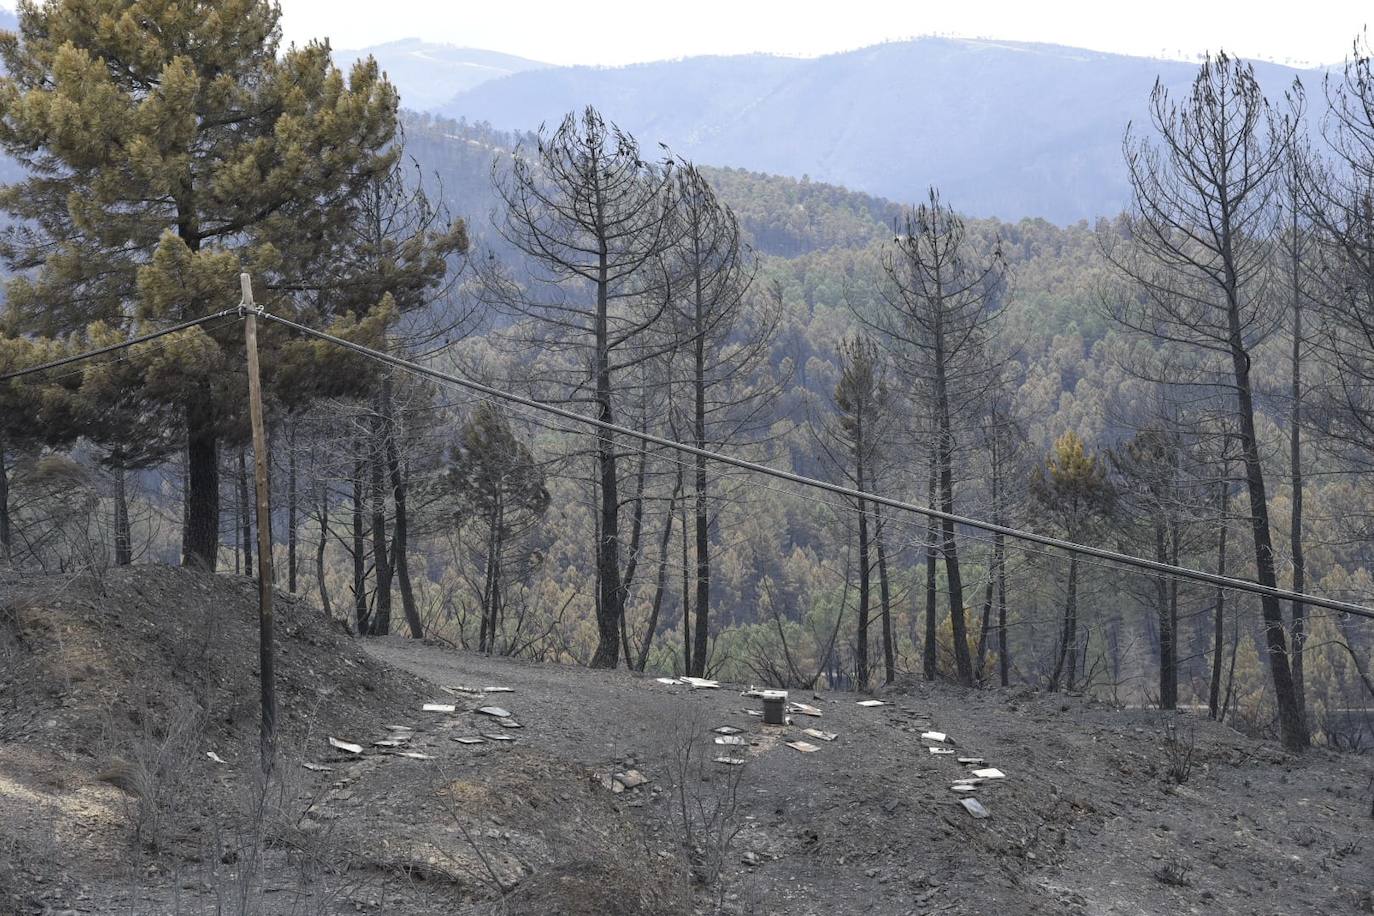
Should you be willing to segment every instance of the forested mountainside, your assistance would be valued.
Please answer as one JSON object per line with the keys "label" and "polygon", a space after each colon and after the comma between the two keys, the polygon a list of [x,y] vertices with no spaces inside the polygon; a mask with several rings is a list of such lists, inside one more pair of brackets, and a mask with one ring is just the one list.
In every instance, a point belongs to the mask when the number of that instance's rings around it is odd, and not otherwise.
{"label": "forested mountainside", "polygon": [[[925,37],[811,59],[754,56],[692,58],[615,68],[559,67],[521,73],[461,92],[437,112],[507,129],[530,129],[591,103],[649,145],[660,141],[704,165],[730,166],[836,184],[901,201],[931,183],[940,186],[967,214],[1012,219],[1037,216],[1061,224],[1117,214],[1128,201],[1128,189],[1121,163],[1121,135],[1127,122],[1144,119],[1149,89],[1157,78],[1173,91],[1187,87],[1196,69],[1194,64],[1124,56],[1050,45]],[[1323,74],[1259,62],[1255,70],[1266,91],[1278,96],[1300,75],[1315,101]]]}
{"label": "forested mountainside", "polygon": [[355,50],[335,50],[334,57],[342,67],[363,57],[373,57],[396,85],[402,89],[406,106],[415,111],[435,110],[452,99],[453,95],[494,79],[549,65],[514,55],[481,49],[460,47],[419,38],[408,38]]}
{"label": "forested mountainside", "polygon": [[[8,47],[13,79],[36,79],[25,104],[4,109],[8,152],[71,159],[2,199],[31,231],[10,234],[4,365],[24,366],[232,307],[245,269],[268,312],[620,426],[599,435],[409,368],[389,370],[268,321],[261,336],[283,582],[361,634],[412,633],[491,653],[778,684],[871,687],[905,675],[1088,691],[1125,703],[1192,704],[1289,744],[1360,742],[1371,628],[1364,620],[1188,578],[1134,572],[919,513],[924,506],[1170,564],[1366,602],[1370,593],[1365,388],[1363,218],[1336,164],[1364,175],[1369,60],[1353,61],[1318,113],[1299,114],[1257,81],[1270,72],[1221,55],[1194,69],[1187,106],[1155,100],[1157,120],[1178,139],[1223,135],[1243,170],[1223,195],[1190,192],[1207,178],[1145,130],[1126,146],[1136,163],[1132,210],[1090,223],[979,218],[969,199],[922,170],[889,199],[809,179],[690,162],[695,152],[632,133],[633,113],[576,104],[526,135],[426,114],[398,120],[392,88],[370,67],[340,81],[320,45],[265,55],[237,90],[265,122],[253,142],[214,127],[246,110],[234,96],[184,92],[182,123],[209,124],[204,144],[183,149],[118,66],[138,29],[90,37],[82,0],[25,13],[115,50],[80,61],[96,97],[37,78],[59,64],[43,41]],[[5,385],[0,541],[18,565],[62,570],[154,559],[249,571],[253,554],[243,338],[232,314],[102,363]],[[730,470],[664,442],[741,457],[901,502],[901,507]],[[196,25],[270,35],[276,7],[251,3],[257,23]],[[1155,77],[1139,72],[1119,88],[1144,106]],[[1301,150],[1329,139],[1339,155],[1317,170]],[[1196,248],[1178,223],[1229,233]],[[1067,63],[1073,55],[1021,47],[1015,53]],[[1011,156],[1034,142],[1002,137],[994,147]],[[1243,129],[1207,132],[1210,117]]]}

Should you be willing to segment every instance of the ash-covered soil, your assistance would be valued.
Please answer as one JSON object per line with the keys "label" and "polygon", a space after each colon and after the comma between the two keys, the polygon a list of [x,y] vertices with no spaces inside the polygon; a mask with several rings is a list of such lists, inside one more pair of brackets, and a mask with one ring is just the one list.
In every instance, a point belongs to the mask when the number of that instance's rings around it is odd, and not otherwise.
{"label": "ash-covered soil", "polygon": [[[920,683],[878,693],[885,706],[861,707],[855,694],[792,692],[821,716],[793,713],[790,727],[765,726],[740,684],[694,690],[646,676],[488,658],[403,639],[352,639],[305,603],[279,602],[277,634],[282,760],[271,782],[258,775],[256,603],[252,581],[141,566],[111,573],[101,582],[47,578],[0,583],[0,913],[213,913],[926,914],[1340,914],[1374,912],[1374,759],[1316,750],[1299,759],[1196,717],[1131,710],[1025,689],[973,691]],[[951,787],[977,769],[959,758],[977,758],[1006,774],[958,794]],[[960,803],[971,794],[990,816],[975,820]],[[716,744],[717,728],[736,729],[743,744]]]}

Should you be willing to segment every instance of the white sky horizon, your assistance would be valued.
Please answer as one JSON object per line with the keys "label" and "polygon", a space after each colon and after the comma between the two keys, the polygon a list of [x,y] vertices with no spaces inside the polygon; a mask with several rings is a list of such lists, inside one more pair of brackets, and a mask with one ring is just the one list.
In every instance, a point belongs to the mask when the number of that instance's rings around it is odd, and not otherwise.
{"label": "white sky horizon", "polygon": [[[613,66],[702,55],[765,53],[797,57],[816,57],[892,41],[928,36],[1048,43],[1104,52],[1177,60],[1195,60],[1203,53],[1221,48],[1242,57],[1305,67],[1335,65],[1349,57],[1355,37],[1374,22],[1374,5],[1352,0],[1309,0],[1295,16],[1293,7],[1268,1],[1162,0],[1132,8],[1081,0],[1046,2],[1006,0],[965,0],[953,5],[920,0],[849,0],[841,4],[811,0],[695,0],[690,8],[625,0],[599,0],[594,4],[544,0],[492,4],[489,0],[374,0],[281,0],[285,40],[299,43],[326,36],[337,49],[355,50],[405,38],[503,52],[551,64]],[[14,0],[0,0],[0,6],[13,10]]]}

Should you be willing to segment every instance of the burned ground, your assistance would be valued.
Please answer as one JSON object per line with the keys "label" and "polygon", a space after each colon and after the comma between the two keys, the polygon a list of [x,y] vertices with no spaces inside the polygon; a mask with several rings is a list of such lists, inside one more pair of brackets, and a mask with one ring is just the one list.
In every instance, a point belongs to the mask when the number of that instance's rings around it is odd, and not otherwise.
{"label": "burned ground", "polygon": [[[142,568],[112,573],[101,582],[47,578],[7,583],[0,622],[0,911],[5,912],[521,913],[1082,914],[1374,912],[1371,759],[1316,750],[1299,759],[1204,720],[1019,689],[967,692],[942,685],[912,684],[879,695],[886,705],[863,708],[847,693],[792,694],[822,713],[773,728],[746,712],[761,706],[735,686],[694,690],[643,676],[492,659],[403,639],[353,640],[307,605],[283,600],[278,622],[284,765],[269,785],[257,776],[256,622],[252,582],[170,569]],[[990,817],[972,819],[950,786],[971,771],[960,757],[980,757],[1007,776],[974,789]],[[715,763],[737,750],[713,741],[722,725],[742,729],[744,765]],[[612,776],[632,768],[649,782],[617,793]],[[506,707],[518,729],[475,711],[486,704]],[[361,755],[329,747],[329,737],[362,747]],[[805,727],[837,734],[830,742],[802,735]],[[785,744],[797,738],[820,748],[805,754]],[[931,729],[949,735],[946,743],[921,738]],[[486,734],[515,740],[454,741]],[[470,692],[493,685],[512,693]]]}

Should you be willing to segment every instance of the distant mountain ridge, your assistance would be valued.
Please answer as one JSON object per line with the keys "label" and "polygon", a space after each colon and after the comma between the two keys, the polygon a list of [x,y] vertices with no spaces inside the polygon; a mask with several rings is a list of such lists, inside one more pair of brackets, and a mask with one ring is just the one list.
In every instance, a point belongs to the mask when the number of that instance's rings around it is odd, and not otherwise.
{"label": "distant mountain ridge", "polygon": [[[1120,142],[1127,122],[1145,118],[1148,95],[1157,77],[1172,89],[1184,89],[1196,74],[1196,64],[1126,56],[1051,45],[922,37],[807,60],[760,55],[694,58],[613,68],[551,67],[516,73],[462,89],[436,112],[505,129],[529,130],[591,103],[649,147],[660,141],[697,162],[825,181],[899,201],[915,200],[932,183],[962,212],[1011,220],[1039,216],[1061,224],[1117,214],[1129,200]],[[1312,96],[1319,73],[1258,61],[1254,67],[1266,91],[1276,97],[1298,76],[1304,77]],[[403,104],[419,109],[415,96],[401,83]]]}
{"label": "distant mountain ridge", "polygon": [[334,53],[335,62],[345,68],[355,60],[371,54],[402,92],[404,105],[414,110],[423,111],[436,109],[452,99],[455,94],[475,87],[487,81],[549,66],[543,63],[504,53],[456,46],[414,38],[409,38],[355,50],[339,50]]}

